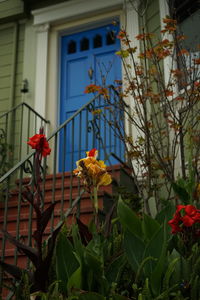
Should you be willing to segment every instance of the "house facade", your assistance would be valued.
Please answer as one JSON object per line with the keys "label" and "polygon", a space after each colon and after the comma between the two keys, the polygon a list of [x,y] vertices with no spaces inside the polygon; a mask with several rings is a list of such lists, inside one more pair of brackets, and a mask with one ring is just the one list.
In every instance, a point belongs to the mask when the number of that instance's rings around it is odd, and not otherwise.
{"label": "house facade", "polygon": [[[99,1],[95,0],[70,0],[66,1],[60,0],[52,1],[36,0],[0,0],[0,115],[4,114],[23,102],[27,103],[39,116],[40,120],[36,120],[36,115],[32,116],[32,120],[28,123],[30,112],[25,113],[19,108],[6,127],[8,132],[6,137],[8,144],[13,144],[14,164],[27,155],[28,151],[24,141],[38,130],[43,122],[50,121],[45,133],[49,135],[88,101],[92,98],[91,94],[87,95],[83,92],[88,84],[107,85],[112,84],[116,80],[122,80],[125,74],[122,63],[115,53],[120,47],[120,41],[116,37],[120,28],[125,29],[131,39],[138,35],[144,26],[146,31],[159,35],[162,24],[162,20],[167,14],[175,15],[179,21],[180,28],[188,37],[186,47],[192,50],[192,45],[198,41],[199,37],[198,29],[199,19],[198,0],[191,4],[187,1],[180,5],[179,1],[153,0],[146,1],[122,0]],[[168,70],[168,63],[164,60],[164,69],[167,78]],[[134,39],[133,46],[139,46],[139,42]],[[5,119],[0,122],[5,123]]]}
{"label": "house facade", "polygon": [[[48,128],[48,135],[54,130],[69,116],[88,101],[92,97],[84,95],[84,88],[90,83],[102,84],[102,76],[109,73],[106,84],[110,84],[115,80],[121,80],[123,76],[123,70],[120,60],[114,53],[120,48],[119,39],[112,40],[111,34],[116,35],[120,28],[126,29],[131,38],[139,34],[140,19],[137,12],[138,1],[130,1],[116,0],[106,1],[86,0],[82,1],[78,0],[59,1],[3,0],[0,4],[0,107],[0,116],[22,102],[26,102],[45,119],[50,121]],[[144,18],[147,29],[151,32],[159,32],[161,21],[166,14],[168,9],[164,0],[150,0],[144,8]],[[15,149],[19,148],[17,135],[19,130],[15,125]],[[65,96],[69,98],[71,104],[65,105]],[[108,72],[109,64],[113,65]],[[88,75],[92,70],[92,78]],[[72,46],[75,42],[75,52]],[[79,43],[83,43],[82,48]],[[70,50],[70,41],[72,49]]]}

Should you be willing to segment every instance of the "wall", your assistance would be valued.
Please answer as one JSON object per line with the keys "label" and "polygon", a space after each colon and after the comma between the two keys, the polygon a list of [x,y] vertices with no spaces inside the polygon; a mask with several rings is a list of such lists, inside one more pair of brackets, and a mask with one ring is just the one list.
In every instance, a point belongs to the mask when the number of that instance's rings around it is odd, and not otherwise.
{"label": "wall", "polygon": [[23,1],[21,0],[0,0],[0,19],[23,13],[23,7],[24,9]]}
{"label": "wall", "polygon": [[[23,23],[19,24],[15,22],[16,23],[9,23],[5,25],[0,25],[0,115],[8,111],[16,105],[20,103],[22,100],[21,90],[23,77],[23,67],[24,45],[24,32],[25,26]],[[8,128],[7,143],[14,145],[15,153],[13,157],[15,161],[17,158],[17,154],[19,146],[18,138],[20,125],[19,121],[20,117],[18,113],[12,118],[8,118],[6,125],[6,118],[0,118],[0,128],[6,131],[6,127]]]}

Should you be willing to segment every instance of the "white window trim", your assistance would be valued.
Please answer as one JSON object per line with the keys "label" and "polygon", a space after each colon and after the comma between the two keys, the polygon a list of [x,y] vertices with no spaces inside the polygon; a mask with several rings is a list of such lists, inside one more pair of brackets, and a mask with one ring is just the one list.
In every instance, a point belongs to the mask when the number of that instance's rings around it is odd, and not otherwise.
{"label": "white window trim", "polygon": [[[50,23],[63,20],[68,20],[72,18],[76,18],[81,15],[89,15],[92,13],[99,11],[107,11],[115,10],[121,8],[123,4],[123,0],[103,0],[99,1],[91,0],[73,0],[75,1],[70,1],[46,7],[41,9],[33,10],[32,13],[34,17],[34,25],[39,25],[50,22]],[[77,12],[81,12],[78,15]]]}

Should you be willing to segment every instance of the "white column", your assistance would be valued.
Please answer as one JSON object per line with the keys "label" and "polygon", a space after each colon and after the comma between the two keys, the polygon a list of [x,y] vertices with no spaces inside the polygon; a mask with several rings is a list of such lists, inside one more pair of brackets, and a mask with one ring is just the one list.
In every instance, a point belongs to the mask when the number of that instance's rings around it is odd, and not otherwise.
{"label": "white column", "polygon": [[48,46],[49,28],[49,24],[43,24],[45,25],[41,25],[37,28],[36,35],[37,33],[36,42],[36,63],[35,84],[35,110],[39,113],[44,117],[46,116],[46,105],[47,83],[47,70],[48,50]]}

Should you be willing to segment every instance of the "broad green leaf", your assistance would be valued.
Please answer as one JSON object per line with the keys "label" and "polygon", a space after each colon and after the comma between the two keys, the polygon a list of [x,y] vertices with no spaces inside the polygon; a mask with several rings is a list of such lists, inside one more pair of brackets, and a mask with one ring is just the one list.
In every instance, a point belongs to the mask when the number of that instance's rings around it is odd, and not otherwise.
{"label": "broad green leaf", "polygon": [[75,288],[76,289],[81,289],[82,287],[82,269],[80,265],[78,268],[78,270],[77,268],[73,274],[72,274],[67,283],[67,287],[68,293]]}
{"label": "broad green leaf", "polygon": [[143,258],[143,254],[145,249],[145,245],[143,241],[135,235],[130,232],[127,230],[126,229],[124,236],[124,245],[127,258],[134,272],[136,273],[141,263]]}
{"label": "broad green leaf", "polygon": [[175,205],[170,202],[156,215],[156,220],[161,224],[163,224],[165,220],[168,221],[172,218],[175,212]]}
{"label": "broad green leaf", "polygon": [[81,258],[81,260],[83,259],[84,251],[84,247],[81,241],[80,235],[79,234],[79,230],[77,225],[73,225],[72,228],[72,235],[73,239],[74,251],[79,255],[77,256]]}
{"label": "broad green leaf", "polygon": [[92,292],[87,292],[89,293],[84,293],[80,295],[78,299],[81,300],[106,300],[106,297],[103,296],[99,294]]}
{"label": "broad green leaf", "polygon": [[128,57],[130,53],[126,50],[119,50],[121,51],[117,51],[115,54],[122,57],[123,58],[127,58]]}
{"label": "broad green leaf", "polygon": [[71,244],[68,239],[65,233],[61,232],[60,233],[57,240],[56,249],[56,267],[57,279],[61,281],[61,286],[64,292],[66,292],[67,288],[67,281],[79,266],[79,262],[78,261],[73,253],[73,249]]}
{"label": "broad green leaf", "polygon": [[142,227],[144,235],[146,240],[151,240],[151,239],[155,233],[159,230],[160,226],[160,225],[156,220],[149,216],[145,214],[144,214],[142,222]]}
{"label": "broad green leaf", "polygon": [[122,269],[127,261],[125,255],[120,255],[120,256],[115,259],[115,260],[110,263],[106,271],[105,270],[106,274],[105,275],[110,284],[115,283],[113,282],[118,282],[119,278],[119,274],[120,274]]}
{"label": "broad green leaf", "polygon": [[131,299],[124,296],[116,294],[113,294],[110,300],[129,300]]}
{"label": "broad green leaf", "polygon": [[185,188],[182,187],[176,183],[172,183],[172,186],[174,191],[179,197],[182,202],[182,203],[186,205],[190,203],[190,196],[188,192],[187,192]]}
{"label": "broad green leaf", "polygon": [[176,267],[179,260],[178,256],[177,258],[176,258],[171,261],[169,261],[167,269],[165,273],[165,275],[163,281],[163,289],[166,290],[170,288],[170,282],[171,276],[172,276],[174,272]]}
{"label": "broad green leaf", "polygon": [[[163,233],[162,238],[163,236],[162,247],[161,252],[157,263],[151,275],[150,279],[151,283],[151,287],[154,294],[154,296],[159,295],[160,291],[161,291],[161,287],[163,274],[165,270],[166,264],[167,245],[166,223],[165,223],[162,229]],[[155,241],[156,243],[156,240]],[[160,242],[161,244],[161,241]]]}
{"label": "broad green leaf", "polygon": [[146,278],[147,276],[149,279],[157,263],[158,259],[159,259],[162,252],[163,245],[164,241],[164,238],[163,225],[152,237],[150,241],[146,244],[146,247],[144,253],[143,259],[147,258],[145,257],[151,257],[155,259],[153,260],[151,260],[146,263],[144,269]]}
{"label": "broad green leaf", "polygon": [[93,270],[95,275],[96,277],[97,275],[97,277],[102,275],[102,265],[100,259],[97,257],[99,256],[95,256],[91,253],[89,251],[85,251],[84,255],[84,259],[85,263],[88,267],[89,268]]}
{"label": "broad green leaf", "polygon": [[119,198],[118,205],[117,209],[119,218],[121,223],[125,230],[126,229],[127,229],[132,233],[141,239],[143,239],[143,235],[141,221],[139,217],[123,202],[121,198]]}

